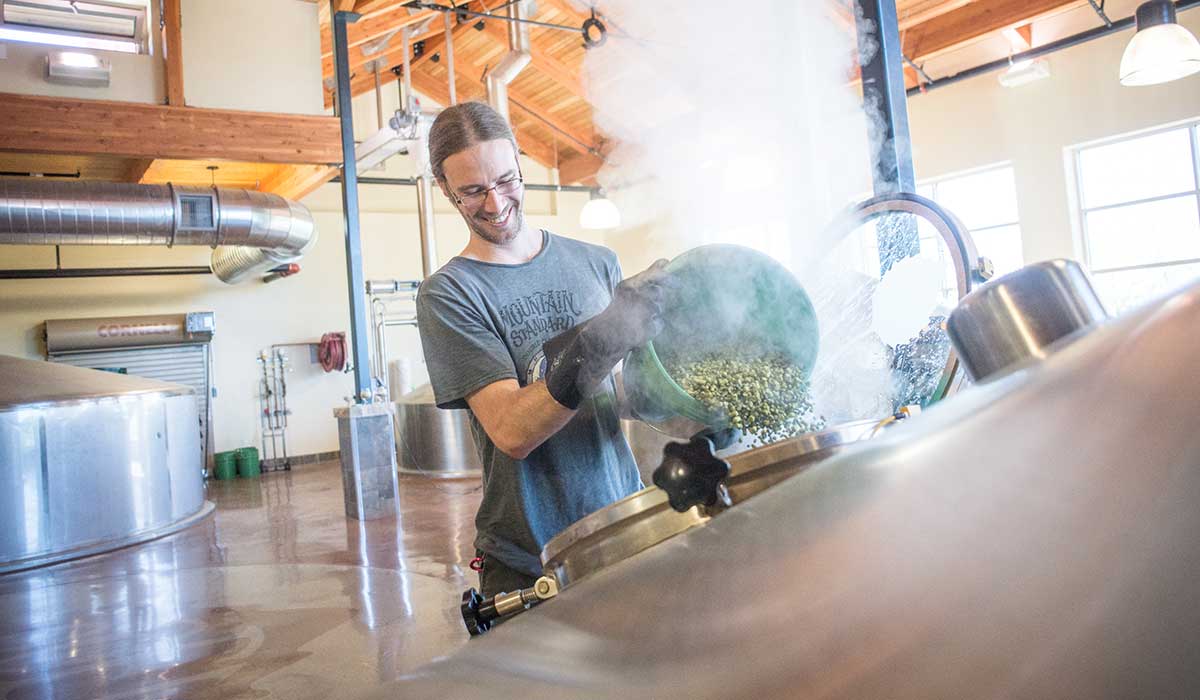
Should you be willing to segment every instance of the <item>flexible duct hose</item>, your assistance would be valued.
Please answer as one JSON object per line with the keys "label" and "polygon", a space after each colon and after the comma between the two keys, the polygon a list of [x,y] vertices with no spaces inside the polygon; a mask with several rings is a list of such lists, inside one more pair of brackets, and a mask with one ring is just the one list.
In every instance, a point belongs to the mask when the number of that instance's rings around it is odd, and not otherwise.
{"label": "flexible duct hose", "polygon": [[345,367],[347,354],[346,335],[342,332],[331,332],[323,334],[318,347],[318,360],[325,372],[342,371]]}

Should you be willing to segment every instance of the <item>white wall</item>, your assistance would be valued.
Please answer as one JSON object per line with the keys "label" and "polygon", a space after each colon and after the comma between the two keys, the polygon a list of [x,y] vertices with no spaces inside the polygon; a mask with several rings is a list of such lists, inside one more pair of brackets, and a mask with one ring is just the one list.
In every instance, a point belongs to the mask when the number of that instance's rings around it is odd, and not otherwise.
{"label": "white wall", "polygon": [[[47,53],[58,48],[46,45],[8,41],[0,42],[0,55],[0,92],[147,103],[162,103],[165,99],[164,67],[161,51],[161,32],[150,31],[151,54],[132,54],[114,51],[92,51],[110,61],[112,68],[110,85],[106,87],[89,87],[65,85],[45,82],[45,64]],[[152,2],[150,27],[158,28],[158,3]]]}
{"label": "white wall", "polygon": [[[1133,33],[1131,29],[1050,55],[1051,78],[1016,88],[1001,87],[994,72],[910,98],[909,112],[916,168],[919,178],[931,178],[1002,161],[1013,162],[1026,262],[1056,257],[1081,258],[1074,232],[1075,216],[1065,161],[1066,149],[1082,143],[1200,116],[1200,75],[1154,87],[1127,88],[1120,85],[1117,76],[1121,55]],[[1180,13],[1181,24],[1200,35],[1200,9]]]}
{"label": "white wall", "polygon": [[294,0],[183,0],[181,6],[185,101],[189,106],[300,114],[323,114],[317,3]]}

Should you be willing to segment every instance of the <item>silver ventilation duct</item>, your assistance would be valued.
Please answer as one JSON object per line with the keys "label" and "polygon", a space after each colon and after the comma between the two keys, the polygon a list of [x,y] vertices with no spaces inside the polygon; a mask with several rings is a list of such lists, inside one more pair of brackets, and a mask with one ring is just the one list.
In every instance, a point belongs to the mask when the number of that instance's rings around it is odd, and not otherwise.
{"label": "silver ventilation duct", "polygon": [[215,275],[225,283],[235,284],[275,266],[296,261],[314,245],[318,235],[310,212],[302,205],[274,194],[234,188],[51,180],[32,178],[25,180],[0,179],[0,244],[51,245],[202,245],[214,247],[210,264]]}
{"label": "silver ventilation duct", "polygon": [[531,60],[531,55],[528,25],[523,22],[526,18],[526,8],[527,0],[519,0],[509,5],[509,15],[512,21],[508,22],[508,33],[509,51],[487,75],[486,79],[487,101],[506,121],[510,121],[508,105],[507,86]]}

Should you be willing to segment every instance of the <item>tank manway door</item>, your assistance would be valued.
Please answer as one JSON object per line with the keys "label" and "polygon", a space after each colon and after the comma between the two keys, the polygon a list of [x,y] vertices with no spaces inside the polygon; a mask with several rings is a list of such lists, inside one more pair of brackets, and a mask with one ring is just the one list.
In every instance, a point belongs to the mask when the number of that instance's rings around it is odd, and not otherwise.
{"label": "tank manway door", "polygon": [[46,320],[45,325],[46,358],[50,361],[154,379],[193,387],[198,402],[200,439],[205,468],[210,467],[213,441],[211,402],[213,396],[211,340],[215,331],[215,314],[210,311],[141,316]]}

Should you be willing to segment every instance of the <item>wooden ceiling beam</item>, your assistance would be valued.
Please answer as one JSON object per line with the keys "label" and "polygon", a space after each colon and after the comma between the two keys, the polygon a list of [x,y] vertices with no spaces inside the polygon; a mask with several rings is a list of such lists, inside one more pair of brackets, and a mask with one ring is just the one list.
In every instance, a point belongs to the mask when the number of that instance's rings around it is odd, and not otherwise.
{"label": "wooden ceiling beam", "polygon": [[339,163],[341,159],[340,125],[335,117],[267,113],[0,93],[0,151],[81,155],[110,155],[146,159],[216,159],[279,163]]}
{"label": "wooden ceiling beam", "polygon": [[[590,17],[590,13],[581,11],[575,8],[569,0],[542,0],[549,6],[568,16],[573,22],[581,27],[583,22]],[[597,15],[602,15],[597,7]]]}
{"label": "wooden ceiling beam", "polygon": [[167,104],[181,107],[185,105],[183,77],[183,63],[181,17],[181,0],[165,0],[162,6],[163,38],[165,54],[165,69],[164,73]]}
{"label": "wooden ceiling beam", "polygon": [[147,172],[153,165],[156,160],[146,158],[144,159],[133,159],[130,163],[127,171],[125,175],[124,181],[135,184],[140,183],[145,176]]}
{"label": "wooden ceiling beam", "polygon": [[510,85],[508,89],[509,103],[530,115],[535,119],[544,122],[551,129],[566,137],[562,139],[572,150],[585,154],[599,152],[593,134],[585,134],[574,127],[548,113],[544,113],[534,108],[533,103],[528,96],[516,90]]}
{"label": "wooden ceiling beam", "polygon": [[[431,18],[442,15],[438,10],[426,10],[416,14],[409,14],[406,7],[398,6],[387,11],[376,14],[368,18],[364,16],[354,23],[347,25],[348,47],[353,48],[404,28],[419,24]],[[321,30],[321,50],[323,59],[332,59],[332,37],[327,25]]]}
{"label": "wooden ceiling beam", "polygon": [[276,170],[258,184],[258,191],[273,193],[292,200],[299,200],[337,176],[341,169],[335,166],[313,165],[280,165]]}
{"label": "wooden ceiling beam", "polygon": [[898,13],[898,24],[901,32],[910,28],[929,21],[940,16],[959,9],[976,0],[937,0],[937,2],[927,3],[921,8],[914,11],[903,11]]}
{"label": "wooden ceiling beam", "polygon": [[[531,40],[531,64],[537,71],[569,91],[578,98],[586,100],[587,96],[581,82],[577,77],[577,73],[542,49],[537,43]],[[498,22],[485,22],[484,32],[492,39],[502,45],[507,46],[507,29]]]}
{"label": "wooden ceiling beam", "polygon": [[601,159],[588,155],[577,154],[561,159],[559,166],[559,181],[563,184],[579,184],[596,185],[596,175],[605,162]]}
{"label": "wooden ceiling beam", "polygon": [[[526,94],[511,83],[507,90],[510,103],[548,125],[551,129],[568,137],[563,140],[569,147],[581,153],[587,154],[597,150],[594,134],[581,132],[580,130],[539,106],[532,96]],[[470,74],[464,71],[463,61],[456,61],[456,74],[463,73],[464,82],[482,83],[482,67],[475,63],[471,64],[474,69]],[[475,70],[479,72],[479,76],[474,75]]]}
{"label": "wooden ceiling beam", "polygon": [[905,54],[915,61],[932,57],[1008,28],[1026,24],[1043,17],[1086,4],[1080,0],[995,0],[986,2],[975,2],[936,17],[913,27],[904,34],[903,41]]}
{"label": "wooden ceiling beam", "polygon": [[[425,44],[424,52],[419,56],[410,59],[410,69],[416,72],[419,67],[445,48],[445,33],[444,25],[438,33],[423,40]],[[356,96],[375,90],[374,74],[368,71],[352,76],[351,85],[351,96]],[[401,64],[403,60],[402,45],[383,55],[384,62],[393,65]],[[390,70],[384,70],[380,77],[380,86],[388,85],[396,81],[400,78]],[[456,40],[472,28],[470,24],[462,23],[455,26],[452,33]],[[332,106],[333,93],[326,91],[324,104],[328,107]]]}
{"label": "wooden ceiling beam", "polygon": [[[546,168],[557,168],[556,153],[552,147],[535,139],[517,124],[512,124],[521,151]],[[442,104],[449,104],[449,87],[423,72],[414,72],[412,79],[414,88]],[[460,100],[464,98],[480,97],[484,87],[476,80],[463,80],[455,87],[460,93]]]}

